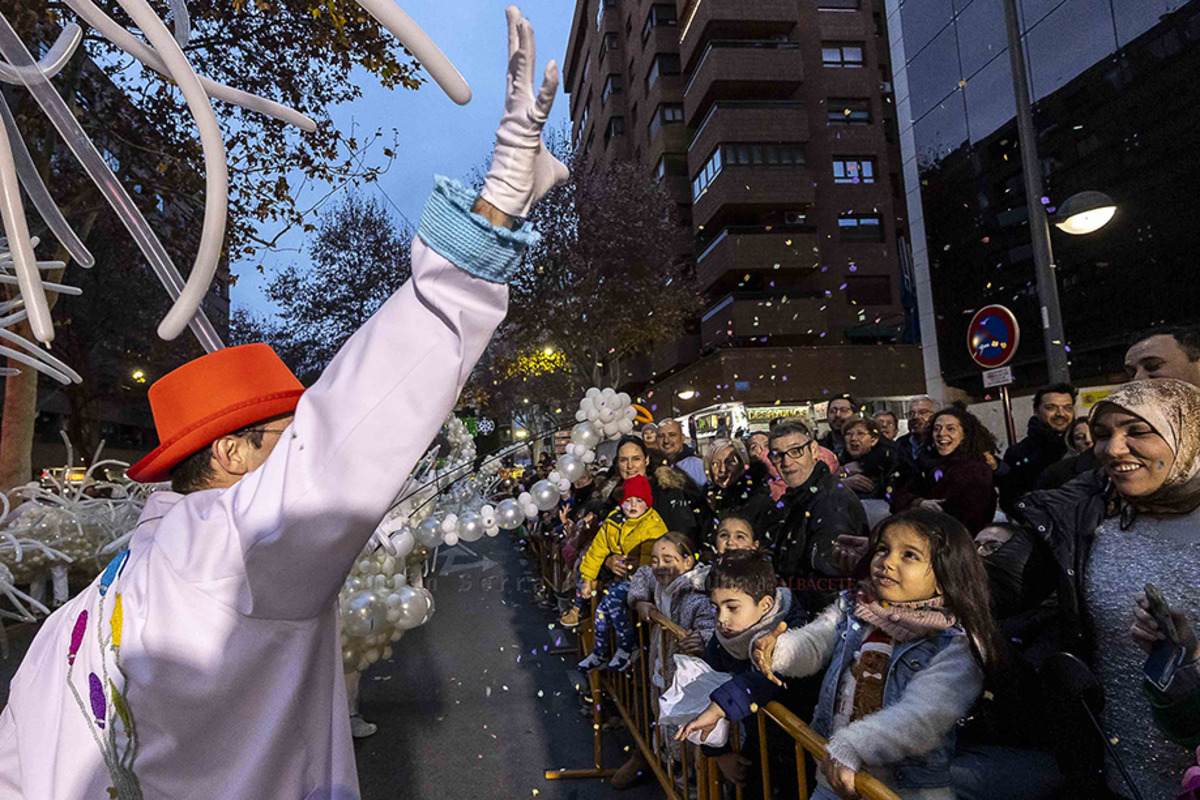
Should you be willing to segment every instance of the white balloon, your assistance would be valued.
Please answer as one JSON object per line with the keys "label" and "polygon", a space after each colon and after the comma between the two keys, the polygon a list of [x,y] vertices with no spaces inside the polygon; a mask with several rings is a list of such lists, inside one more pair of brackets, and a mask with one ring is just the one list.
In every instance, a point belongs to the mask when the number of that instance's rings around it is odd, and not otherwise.
{"label": "white balloon", "polygon": [[542,480],[537,482],[531,487],[532,501],[537,508],[542,511],[548,511],[554,508],[560,502],[560,496],[558,490],[548,481]]}
{"label": "white balloon", "polygon": [[586,470],[585,466],[574,454],[564,454],[558,458],[557,466],[562,478],[572,482],[580,479]]}
{"label": "white balloon", "polygon": [[615,422],[610,422],[604,426],[604,433],[609,439],[616,438],[620,435],[619,423]]}
{"label": "white balloon", "polygon": [[523,492],[517,497],[517,501],[520,505],[525,506],[531,504],[533,500],[532,494],[529,492]]}
{"label": "white balloon", "polygon": [[443,540],[445,545],[449,547],[453,547],[457,545],[459,541],[459,534],[453,531],[444,534]]}
{"label": "white balloon", "polygon": [[517,529],[524,521],[524,513],[522,505],[517,501],[510,498],[502,501],[497,508],[496,519],[499,527],[509,530]]}
{"label": "white balloon", "polygon": [[616,412],[612,409],[607,407],[599,412],[598,420],[606,425],[613,422],[616,418]]}
{"label": "white balloon", "polygon": [[589,421],[595,421],[599,418],[600,412],[594,408],[586,409],[586,416]]}
{"label": "white balloon", "polygon": [[342,629],[349,636],[364,637],[376,634],[386,626],[387,608],[386,603],[381,601],[374,592],[363,590],[355,593],[349,597],[342,615]]}
{"label": "white balloon", "polygon": [[581,457],[585,464],[590,464],[594,462],[596,457],[594,451],[588,450]]}
{"label": "white balloon", "polygon": [[449,533],[456,530],[458,523],[458,518],[456,514],[450,512],[443,520],[441,526],[442,533]]}
{"label": "white balloon", "polygon": [[417,540],[423,545],[427,547],[434,547],[441,539],[441,525],[439,521],[436,517],[431,515],[422,521],[414,533]]}
{"label": "white balloon", "polygon": [[548,480],[553,484],[558,484],[564,477],[560,471],[556,470],[549,473]]}
{"label": "white balloon", "polygon": [[615,397],[617,393],[612,387],[606,387],[601,394],[606,400]]}
{"label": "white balloon", "polygon": [[617,423],[620,434],[628,434],[632,433],[634,426],[632,420],[626,419],[622,419]]}
{"label": "white balloon", "polygon": [[631,403],[631,399],[630,395],[624,392],[620,392],[617,396],[621,406],[629,406]]}
{"label": "white balloon", "polygon": [[587,412],[581,408],[576,413],[575,418],[580,422],[585,422],[588,418]]}
{"label": "white balloon", "polygon": [[571,482],[565,479],[561,479],[556,485],[557,488],[561,495],[566,495],[570,490],[571,486]]}
{"label": "white balloon", "polygon": [[539,513],[538,507],[534,503],[529,503],[523,507],[525,517],[530,520],[535,519]]}
{"label": "white balloon", "polygon": [[628,405],[623,411],[624,418],[631,420],[635,420],[637,414],[637,410]]}
{"label": "white balloon", "polygon": [[399,598],[396,608],[401,612],[395,626],[403,631],[414,628],[423,623],[429,610],[429,603],[422,589],[406,586],[396,592]]}
{"label": "white balloon", "polygon": [[467,512],[459,519],[456,533],[459,540],[470,543],[478,540],[484,537],[484,526],[480,519],[479,515],[471,512]]}
{"label": "white balloon", "polygon": [[492,538],[498,535],[500,530],[499,526],[494,525],[485,528],[485,533],[487,537]]}
{"label": "white balloon", "polygon": [[589,424],[586,423],[576,424],[572,430],[571,437],[571,441],[589,448],[596,446],[600,440],[594,428]]}
{"label": "white balloon", "polygon": [[585,396],[588,398],[594,398],[602,393],[600,388],[594,386],[589,388],[586,392]]}

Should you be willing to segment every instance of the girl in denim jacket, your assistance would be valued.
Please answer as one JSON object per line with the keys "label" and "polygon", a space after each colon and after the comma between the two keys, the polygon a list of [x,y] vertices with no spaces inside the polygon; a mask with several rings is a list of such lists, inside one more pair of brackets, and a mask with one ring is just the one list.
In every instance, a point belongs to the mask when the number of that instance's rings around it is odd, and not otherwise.
{"label": "girl in denim jacket", "polygon": [[[955,750],[955,723],[967,713],[982,691],[984,672],[996,658],[998,643],[983,566],[966,529],[950,516],[929,510],[914,510],[884,519],[871,534],[868,550],[855,571],[860,580],[858,591],[842,593],[817,619],[799,629],[787,630],[784,624],[755,643],[752,655],[757,668],[777,683],[773,670],[785,676],[805,677],[826,669],[812,723],[813,730],[828,739],[828,757],[821,763],[814,800],[854,797],[857,771],[865,771],[880,779],[905,800],[954,800],[949,766]],[[715,704],[688,726],[703,729],[724,714]]]}

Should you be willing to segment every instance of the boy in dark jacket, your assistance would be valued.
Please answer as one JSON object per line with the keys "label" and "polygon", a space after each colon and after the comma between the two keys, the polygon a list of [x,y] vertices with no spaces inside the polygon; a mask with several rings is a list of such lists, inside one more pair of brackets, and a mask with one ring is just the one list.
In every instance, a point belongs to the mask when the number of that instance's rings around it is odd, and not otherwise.
{"label": "boy in dark jacket", "polygon": [[[757,708],[775,700],[783,690],[754,669],[750,656],[752,642],[775,629],[780,622],[786,622],[789,628],[803,625],[807,619],[801,603],[793,601],[791,590],[779,586],[775,571],[765,556],[758,551],[732,550],[723,555],[708,573],[707,584],[710,598],[717,610],[717,627],[705,650],[704,659],[714,670],[740,676],[739,680],[728,682],[713,692],[710,699],[724,710],[727,718],[733,722],[752,716]],[[706,755],[714,756],[723,774],[737,784],[745,783],[748,774],[759,775],[759,770],[748,770],[758,749],[756,725],[747,725],[747,736],[740,755],[725,748],[704,748]]]}

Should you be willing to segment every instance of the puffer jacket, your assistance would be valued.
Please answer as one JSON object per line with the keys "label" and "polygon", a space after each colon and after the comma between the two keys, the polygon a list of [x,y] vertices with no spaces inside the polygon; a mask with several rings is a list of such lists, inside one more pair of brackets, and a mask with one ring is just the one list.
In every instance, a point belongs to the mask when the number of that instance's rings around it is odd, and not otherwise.
{"label": "puffer jacket", "polygon": [[[638,602],[651,602],[675,624],[688,631],[698,631],[706,644],[713,634],[716,620],[714,608],[708,597],[705,584],[710,569],[710,565],[700,565],[676,578],[665,587],[659,585],[651,567],[640,567],[631,578],[627,601],[631,608]],[[650,644],[652,680],[662,690],[671,685],[675,651],[675,636],[668,636],[666,641],[667,649],[666,674],[662,674],[660,664],[662,650],[660,629],[656,628]]]}
{"label": "puffer jacket", "polygon": [[596,580],[606,558],[614,554],[634,557],[640,566],[649,566],[653,542],[666,533],[667,529],[662,519],[654,509],[647,510],[645,514],[635,519],[628,519],[619,507],[608,516],[588,548],[581,562],[580,573],[582,578],[592,581]]}

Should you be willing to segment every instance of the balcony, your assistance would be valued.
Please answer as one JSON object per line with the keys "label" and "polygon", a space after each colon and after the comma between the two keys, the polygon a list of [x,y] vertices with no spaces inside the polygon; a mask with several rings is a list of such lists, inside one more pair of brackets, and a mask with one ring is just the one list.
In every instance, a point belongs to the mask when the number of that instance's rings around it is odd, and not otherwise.
{"label": "balcony", "polygon": [[752,0],[688,0],[680,19],[680,52],[684,64],[691,64],[693,59],[703,52],[703,46],[716,35],[731,38],[764,38],[788,34],[801,18],[797,0]]}
{"label": "balcony", "polygon": [[819,297],[800,297],[751,293],[735,293],[726,296],[703,315],[701,323],[701,343],[703,348],[746,345],[758,342],[765,344],[777,338],[818,337],[826,330],[827,322],[821,309],[826,301]]}
{"label": "balcony", "polygon": [[764,166],[728,166],[721,170],[699,197],[693,200],[693,224],[698,230],[703,227],[717,227],[726,217],[736,214],[755,214],[785,208],[799,209],[815,204],[816,194],[811,170],[807,167],[784,168]]}
{"label": "balcony", "polygon": [[742,143],[769,142],[807,142],[809,138],[808,115],[803,101],[722,101],[714,104],[688,146],[688,151],[693,159],[705,158],[720,143],[738,142]]}
{"label": "balcony", "polygon": [[810,230],[768,230],[758,227],[728,227],[719,234],[698,257],[696,263],[697,289],[702,292],[724,287],[731,281],[735,283],[748,272],[761,271],[772,273],[779,272],[783,277],[792,278],[813,271],[819,263],[818,236]]}
{"label": "balcony", "polygon": [[751,40],[716,40],[710,42],[692,75],[684,96],[685,120],[688,125],[695,126],[713,103],[720,100],[739,100],[752,98],[758,100],[789,99],[803,82],[803,61],[800,45],[790,42]]}

